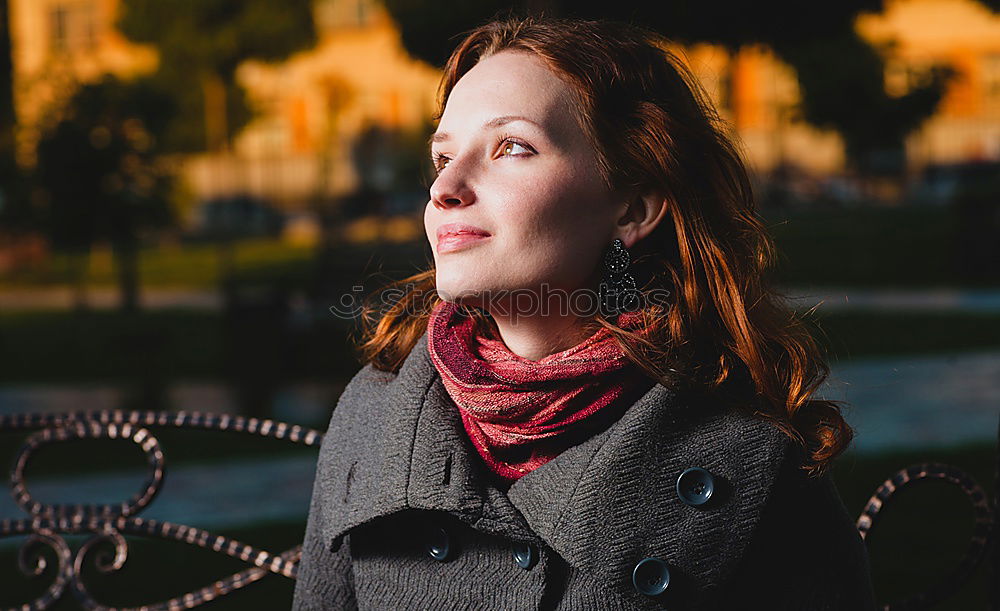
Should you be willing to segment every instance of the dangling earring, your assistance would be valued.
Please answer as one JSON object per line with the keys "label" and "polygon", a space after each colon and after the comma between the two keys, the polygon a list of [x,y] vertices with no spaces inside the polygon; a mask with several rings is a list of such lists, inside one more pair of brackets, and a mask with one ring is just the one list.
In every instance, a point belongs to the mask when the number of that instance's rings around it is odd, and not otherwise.
{"label": "dangling earring", "polygon": [[604,276],[599,286],[599,294],[601,314],[606,317],[615,316],[625,311],[631,311],[639,308],[641,304],[641,296],[638,290],[635,278],[628,270],[631,262],[631,257],[622,240],[617,238],[612,243],[604,258]]}

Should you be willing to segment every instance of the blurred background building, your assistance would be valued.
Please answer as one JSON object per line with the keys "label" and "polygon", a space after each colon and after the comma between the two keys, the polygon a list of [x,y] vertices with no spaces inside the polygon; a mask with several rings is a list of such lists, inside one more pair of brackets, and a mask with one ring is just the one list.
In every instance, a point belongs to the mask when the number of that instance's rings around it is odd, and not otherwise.
{"label": "blurred background building", "polygon": [[[317,44],[280,62],[245,61],[236,73],[257,116],[233,138],[231,150],[188,155],[183,162],[183,178],[198,201],[244,193],[276,203],[286,210],[306,210],[319,199],[338,197],[366,186],[388,192],[400,182],[399,171],[412,171],[416,162],[397,159],[402,155],[420,156],[421,138],[403,143],[392,134],[425,129],[434,110],[438,70],[408,55],[393,21],[379,0],[318,0],[313,4]],[[906,139],[906,166],[912,176],[932,164],[1000,159],[1000,17],[975,0],[888,0],[881,14],[860,13],[856,30],[885,53],[885,86],[892,97],[906,94],[932,65],[945,63],[957,70],[936,113]],[[125,78],[155,69],[157,53],[152,47],[128,42],[116,29],[117,0],[10,0],[18,133],[18,160],[23,164],[32,164],[40,123],[57,116],[77,84],[96,81],[108,72]],[[789,165],[817,177],[839,176],[845,172],[845,150],[839,134],[809,125],[796,109],[801,101],[796,73],[764,45],[747,45],[733,53],[719,45],[697,44],[678,47],[745,144],[752,167],[765,174]],[[412,210],[422,204],[423,194],[411,192],[389,206],[394,211]],[[358,169],[359,155],[372,161]],[[418,149],[402,150],[404,144]]]}
{"label": "blurred background building", "polygon": [[155,50],[131,43],[115,29],[118,0],[95,0],[52,2],[34,2],[30,0],[11,0],[9,7],[9,19],[13,66],[14,102],[17,113],[18,161],[27,167],[34,164],[40,129],[46,121],[50,122],[60,115],[77,86],[82,83],[95,82],[108,73],[127,78],[154,69],[157,59]]}
{"label": "blurred background building", "polygon": [[[412,172],[409,178],[415,185],[423,140],[401,142],[394,134],[427,130],[434,107],[439,71],[410,57],[402,47],[398,30],[377,0],[319,0],[313,4],[317,44],[278,63],[247,61],[240,65],[236,77],[245,89],[255,116],[233,139],[227,150],[187,154],[179,162],[180,174],[194,199],[200,203],[236,195],[256,197],[289,212],[309,210],[317,202],[365,189],[387,192],[398,186],[400,169]],[[57,118],[79,85],[98,81],[109,73],[125,79],[153,71],[158,63],[154,47],[129,42],[116,29],[118,0],[62,0],[42,2],[10,0],[18,131],[18,161],[27,167],[34,163],[40,129]],[[390,202],[388,211],[411,211],[423,203],[413,189]],[[409,154],[405,168],[395,167]],[[195,210],[189,221],[200,217]]]}

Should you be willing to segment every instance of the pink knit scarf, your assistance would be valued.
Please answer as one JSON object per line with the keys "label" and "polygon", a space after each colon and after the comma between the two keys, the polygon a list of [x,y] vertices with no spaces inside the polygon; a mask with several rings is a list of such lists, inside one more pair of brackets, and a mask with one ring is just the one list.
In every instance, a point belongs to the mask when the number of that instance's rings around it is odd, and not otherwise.
{"label": "pink knit scarf", "polygon": [[[454,303],[443,301],[432,310],[428,324],[428,350],[447,391],[459,410],[466,432],[488,467],[508,483],[546,463],[568,447],[576,445],[609,426],[631,405],[654,385],[655,381],[627,359],[610,332],[603,328],[576,346],[534,361],[515,355],[498,337],[475,334],[475,320]],[[638,330],[641,319],[637,313],[622,313],[616,323],[623,328]]]}

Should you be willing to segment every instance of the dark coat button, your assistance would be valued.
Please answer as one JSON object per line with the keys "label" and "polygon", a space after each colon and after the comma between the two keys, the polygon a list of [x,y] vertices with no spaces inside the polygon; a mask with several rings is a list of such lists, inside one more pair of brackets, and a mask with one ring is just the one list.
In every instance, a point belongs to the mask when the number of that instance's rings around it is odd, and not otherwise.
{"label": "dark coat button", "polygon": [[681,500],[686,504],[692,506],[701,506],[709,501],[715,488],[715,480],[711,473],[704,469],[697,467],[692,467],[684,471],[678,478],[676,484],[676,491]]}
{"label": "dark coat button", "polygon": [[661,594],[669,587],[670,573],[668,566],[663,560],[653,557],[649,557],[642,560],[635,566],[632,576],[633,585],[638,592],[647,596],[656,596]]}
{"label": "dark coat button", "polygon": [[517,565],[526,570],[530,569],[538,562],[538,551],[535,545],[529,542],[517,541],[512,542],[512,554]]}
{"label": "dark coat button", "polygon": [[445,529],[437,526],[431,526],[428,537],[425,543],[425,548],[429,556],[435,560],[442,562],[448,560],[451,552],[450,537]]}

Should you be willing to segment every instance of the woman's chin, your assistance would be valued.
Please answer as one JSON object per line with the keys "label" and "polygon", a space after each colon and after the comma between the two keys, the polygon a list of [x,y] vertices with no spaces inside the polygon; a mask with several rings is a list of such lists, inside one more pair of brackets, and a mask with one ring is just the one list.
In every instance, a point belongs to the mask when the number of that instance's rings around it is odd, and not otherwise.
{"label": "woman's chin", "polygon": [[491,289],[491,283],[483,282],[489,272],[481,267],[447,264],[436,269],[435,282],[438,294],[450,301],[458,301],[463,299],[477,296]]}
{"label": "woman's chin", "polygon": [[443,300],[464,305],[480,305],[484,300],[484,295],[488,294],[488,290],[468,285],[444,285],[438,284],[436,288],[438,294]]}

